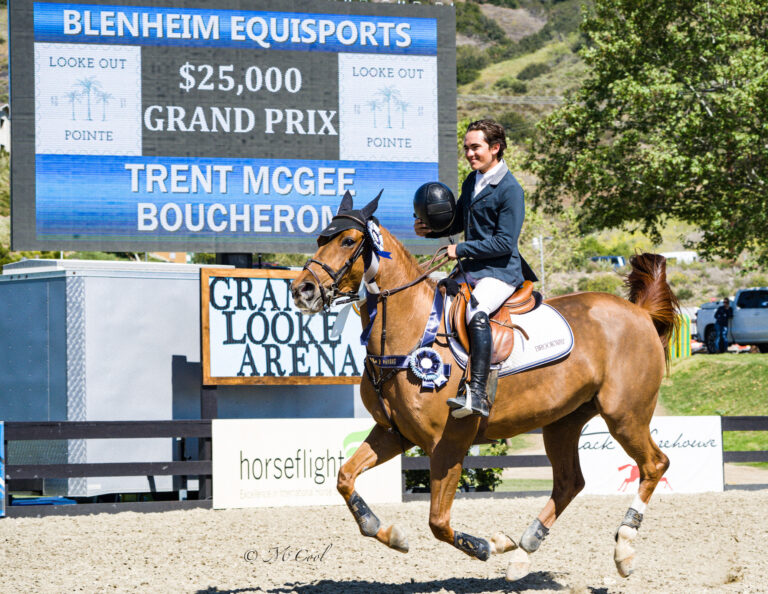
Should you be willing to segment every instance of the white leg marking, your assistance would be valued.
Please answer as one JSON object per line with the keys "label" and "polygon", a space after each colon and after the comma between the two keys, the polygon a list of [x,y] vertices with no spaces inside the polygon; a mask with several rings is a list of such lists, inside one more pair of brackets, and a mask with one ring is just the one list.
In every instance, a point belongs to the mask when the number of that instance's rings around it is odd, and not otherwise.
{"label": "white leg marking", "polygon": [[493,535],[489,541],[491,545],[491,554],[501,554],[516,549],[518,545],[508,536],[502,532],[498,532]]}
{"label": "white leg marking", "polygon": [[630,507],[643,515],[645,513],[646,505],[642,500],[638,494],[636,494],[634,499]]}
{"label": "white leg marking", "polygon": [[530,567],[531,563],[529,554],[524,550],[520,548],[516,548],[511,555],[511,560],[507,567],[505,579],[508,581],[516,581],[526,576],[530,571]]}
{"label": "white leg marking", "polygon": [[392,548],[400,552],[405,553],[409,552],[409,544],[405,533],[397,525],[393,525],[390,532],[389,545]]}
{"label": "white leg marking", "polygon": [[625,578],[632,574],[635,568],[635,551],[632,544],[637,534],[637,529],[625,525],[621,525],[617,533],[617,540],[614,555],[614,560],[618,571],[621,576]]}

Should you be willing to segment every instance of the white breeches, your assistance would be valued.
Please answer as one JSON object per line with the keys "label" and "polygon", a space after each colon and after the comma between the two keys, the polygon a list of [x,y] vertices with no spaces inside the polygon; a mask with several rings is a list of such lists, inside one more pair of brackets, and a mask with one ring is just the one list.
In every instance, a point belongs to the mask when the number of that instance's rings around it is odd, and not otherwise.
{"label": "white breeches", "polygon": [[473,308],[469,303],[466,310],[466,322],[469,323],[474,315],[482,310],[490,317],[491,313],[495,311],[502,306],[505,301],[514,293],[516,287],[492,277],[486,277],[479,280],[473,290],[473,294],[478,302],[477,308]]}

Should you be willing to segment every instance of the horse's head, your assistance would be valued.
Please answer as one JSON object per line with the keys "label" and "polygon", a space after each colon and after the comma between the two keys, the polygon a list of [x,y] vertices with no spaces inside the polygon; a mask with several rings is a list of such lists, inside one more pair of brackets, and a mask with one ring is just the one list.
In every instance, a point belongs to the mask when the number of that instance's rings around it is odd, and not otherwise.
{"label": "horse's head", "polygon": [[297,307],[306,313],[315,314],[341,298],[355,299],[364,273],[364,266],[360,256],[380,249],[381,243],[375,236],[378,232],[373,215],[378,205],[378,200],[382,193],[360,210],[354,210],[352,195],[348,191],[344,196],[337,212],[329,224],[318,236],[318,249],[305,265],[303,270],[293,282],[291,288],[294,301]]}

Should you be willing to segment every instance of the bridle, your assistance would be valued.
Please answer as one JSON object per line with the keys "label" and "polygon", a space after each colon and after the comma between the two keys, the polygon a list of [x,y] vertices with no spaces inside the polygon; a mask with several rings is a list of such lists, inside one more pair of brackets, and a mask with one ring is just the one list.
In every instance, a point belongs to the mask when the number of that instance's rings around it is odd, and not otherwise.
{"label": "bridle", "polygon": [[[331,305],[348,303],[359,299],[358,292],[354,291],[342,291],[339,287],[339,283],[349,271],[362,254],[368,240],[367,236],[363,231],[363,237],[350,258],[337,270],[333,269],[325,263],[310,257],[304,265],[302,269],[309,272],[317,283],[320,291],[324,309],[329,309]],[[311,264],[316,264],[321,267],[330,278],[332,282],[329,288],[330,292],[326,289],[315,271],[311,268]],[[347,215],[337,215],[337,217],[349,218],[356,222],[364,230],[366,225],[358,218]],[[338,301],[341,299],[347,299],[347,301]]]}
{"label": "bridle", "polygon": [[[363,233],[363,237],[350,258],[336,271],[326,264],[314,258],[309,258],[302,268],[311,274],[319,287],[324,309],[328,309],[335,304],[344,304],[360,300],[358,293],[354,291],[341,291],[338,284],[363,253],[366,247],[373,249],[369,244],[371,240],[365,231],[366,225],[361,219],[347,214],[335,215],[340,218],[348,218],[355,222]],[[446,245],[437,249],[425,270],[418,278],[399,287],[381,291],[379,299],[386,301],[387,297],[420,283],[449,260],[446,253]],[[315,271],[311,268],[311,264],[316,264],[322,268],[332,281],[329,292],[324,287]],[[346,301],[339,301],[339,299],[346,299]]]}

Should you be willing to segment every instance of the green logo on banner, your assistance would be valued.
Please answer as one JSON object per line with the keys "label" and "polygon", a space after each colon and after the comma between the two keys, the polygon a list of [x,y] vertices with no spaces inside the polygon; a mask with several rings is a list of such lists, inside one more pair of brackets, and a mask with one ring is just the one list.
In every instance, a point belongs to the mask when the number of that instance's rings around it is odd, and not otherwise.
{"label": "green logo on banner", "polygon": [[345,454],[345,458],[348,459],[353,455],[360,445],[370,433],[371,429],[351,433],[344,438],[343,447]]}

